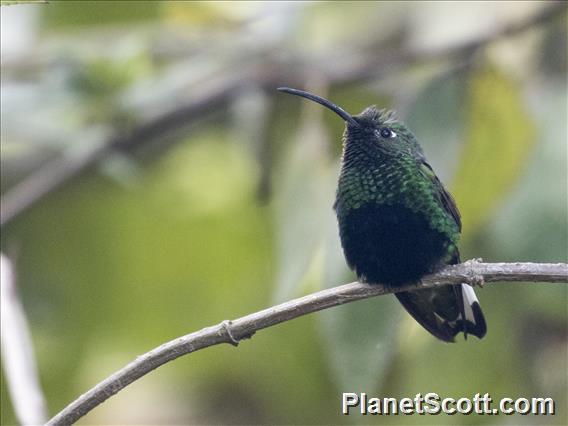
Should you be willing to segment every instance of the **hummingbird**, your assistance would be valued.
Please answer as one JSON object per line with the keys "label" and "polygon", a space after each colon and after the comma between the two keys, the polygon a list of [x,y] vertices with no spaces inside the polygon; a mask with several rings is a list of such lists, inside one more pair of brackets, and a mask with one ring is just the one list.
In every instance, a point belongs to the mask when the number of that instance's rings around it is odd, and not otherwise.
{"label": "hummingbird", "polygon": [[[370,106],[357,115],[351,115],[329,100],[305,91],[283,87],[279,91],[311,100],[331,110],[345,121],[341,167],[334,206],[337,218],[341,243],[348,266],[355,272],[360,282],[396,287],[406,283],[419,282],[423,276],[437,271],[445,266],[460,263],[458,244],[461,231],[461,217],[454,199],[441,182],[428,162],[416,138],[403,122],[397,120],[394,112]],[[447,286],[394,293],[397,298],[412,317],[430,333],[445,342],[454,342],[457,334],[463,331],[465,339],[469,333],[481,339],[487,332],[485,319],[478,300],[472,287],[466,283]]]}

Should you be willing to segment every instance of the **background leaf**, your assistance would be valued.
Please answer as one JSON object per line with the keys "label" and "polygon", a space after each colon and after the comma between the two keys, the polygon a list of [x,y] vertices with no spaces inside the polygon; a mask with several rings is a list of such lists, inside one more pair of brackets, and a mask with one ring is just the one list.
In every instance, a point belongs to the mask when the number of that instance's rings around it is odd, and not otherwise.
{"label": "background leaf", "polygon": [[466,234],[487,219],[518,180],[526,167],[531,148],[537,140],[533,121],[523,104],[522,98],[517,85],[510,78],[492,67],[473,71],[470,77],[466,103],[467,109],[465,136],[466,140],[462,152],[462,160],[454,178],[452,189],[463,218],[463,233]]}

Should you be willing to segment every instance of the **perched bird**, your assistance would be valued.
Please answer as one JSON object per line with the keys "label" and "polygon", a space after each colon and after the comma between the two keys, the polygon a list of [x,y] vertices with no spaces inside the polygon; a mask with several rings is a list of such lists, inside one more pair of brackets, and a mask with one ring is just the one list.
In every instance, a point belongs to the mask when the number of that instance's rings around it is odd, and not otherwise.
{"label": "perched bird", "polygon": [[[460,257],[457,245],[461,230],[461,218],[453,197],[444,187],[427,161],[423,152],[414,135],[403,123],[396,120],[392,112],[369,107],[354,117],[328,100],[304,91],[279,87],[279,91],[303,97],[320,104],[338,114],[346,123],[343,139],[343,149],[340,174],[334,207],[337,216],[342,247],[348,264],[356,273],[360,281],[371,284],[380,283],[392,286],[419,281],[424,275],[435,272],[446,265],[460,263]],[[395,295],[409,313],[427,330],[436,337],[447,342],[453,342],[457,333],[471,334],[481,338],[486,334],[486,323],[477,298],[472,287],[468,283],[399,293]]]}

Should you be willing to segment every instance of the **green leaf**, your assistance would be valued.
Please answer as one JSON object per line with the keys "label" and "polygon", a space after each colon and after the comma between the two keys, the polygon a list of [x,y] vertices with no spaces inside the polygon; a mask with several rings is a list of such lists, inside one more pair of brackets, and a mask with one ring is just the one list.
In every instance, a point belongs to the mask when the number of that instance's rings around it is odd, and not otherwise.
{"label": "green leaf", "polygon": [[535,128],[531,117],[525,109],[518,86],[509,78],[495,69],[487,68],[473,74],[469,83],[467,105],[465,144],[462,153],[462,160],[454,179],[453,192],[462,215],[465,233],[470,232],[489,218],[504,197],[508,194],[524,170],[530,150],[535,142]]}
{"label": "green leaf", "polygon": [[153,20],[159,17],[161,2],[153,1],[107,1],[103,2],[91,1],[62,1],[60,2],[51,2],[48,7],[42,8],[42,23],[44,27],[50,30],[56,30],[76,28],[91,26],[98,26],[106,24],[135,23],[149,21]]}
{"label": "green leaf", "polygon": [[172,2],[163,2],[162,7],[162,17],[165,22],[170,25],[174,25],[189,31],[194,31],[198,29],[224,28],[225,29],[233,27],[242,22],[249,13],[253,13],[255,7],[254,2],[250,3],[246,2]]}
{"label": "green leaf", "polygon": [[[276,188],[276,206],[278,269],[276,280],[276,289],[275,300],[281,301],[294,296],[303,284],[316,282],[319,288],[321,280],[317,276],[321,271],[321,262],[317,261],[319,251],[324,241],[325,222],[335,220],[332,209],[335,180],[334,170],[330,168],[327,160],[326,139],[320,120],[308,118],[306,124],[297,132],[296,141],[291,147],[283,166],[283,177]],[[310,109],[310,112],[321,113],[315,109]]]}
{"label": "green leaf", "polygon": [[465,120],[464,95],[466,84],[466,77],[463,73],[457,72],[443,75],[430,81],[418,95],[405,120],[418,139],[426,154],[428,160],[436,174],[445,185],[451,182],[451,177],[457,168]]}
{"label": "green leaf", "polygon": [[339,306],[322,312],[319,317],[329,365],[338,390],[348,390],[352,392],[366,392],[372,394],[382,385],[385,379],[393,356],[399,347],[395,344],[398,333],[402,310],[393,296],[384,296]]}

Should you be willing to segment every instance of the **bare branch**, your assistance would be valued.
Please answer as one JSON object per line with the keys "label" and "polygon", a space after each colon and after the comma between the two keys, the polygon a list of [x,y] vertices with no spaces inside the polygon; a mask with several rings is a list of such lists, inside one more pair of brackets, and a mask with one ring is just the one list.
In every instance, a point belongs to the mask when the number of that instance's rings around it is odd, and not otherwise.
{"label": "bare branch", "polygon": [[166,343],[138,357],[132,362],[103,381],[81,396],[49,421],[47,425],[68,425],[75,422],[107,399],[138,379],[160,366],[179,357],[217,344],[226,343],[236,346],[240,340],[252,337],[255,332],[298,317],[335,306],[367,298],[396,292],[447,285],[465,282],[473,284],[484,282],[535,282],[568,283],[568,265],[561,263],[554,264],[538,263],[479,263],[475,261],[469,261],[462,264],[450,266],[439,272],[424,278],[421,284],[413,284],[392,288],[381,285],[368,285],[355,282],[324,290],[259,311],[231,321],[224,321],[219,324],[181,337]]}
{"label": "bare branch", "polygon": [[47,413],[44,396],[39,381],[31,337],[27,320],[15,284],[15,276],[12,263],[4,254],[0,254],[1,272],[0,284],[1,342],[2,365],[6,376],[8,390],[17,419],[23,425],[44,423],[47,417]]}
{"label": "bare branch", "polygon": [[48,0],[3,0],[0,2],[0,6],[9,6],[27,4],[48,4]]}
{"label": "bare branch", "polygon": [[215,111],[228,106],[240,91],[249,87],[262,87],[268,90],[283,85],[303,87],[306,79],[314,73],[314,64],[319,64],[316,71],[331,85],[342,85],[374,79],[398,72],[404,67],[419,63],[459,57],[470,57],[475,51],[500,38],[512,36],[544,23],[564,13],[567,7],[565,2],[559,2],[520,22],[515,22],[476,40],[457,46],[431,51],[406,51],[382,49],[380,56],[376,53],[377,45],[354,49],[352,45],[350,51],[355,53],[350,57],[338,57],[336,49],[315,59],[298,57],[283,62],[270,52],[249,59],[251,66],[233,65],[227,74],[212,78],[213,85],[199,81],[192,85],[192,100],[137,128],[127,135],[123,135],[104,141],[72,159],[65,154],[45,164],[6,192],[2,197],[0,205],[0,225],[4,225],[71,179],[113,154],[116,150],[129,151],[161,139],[199,120]]}

